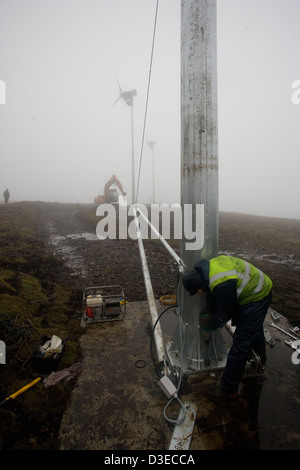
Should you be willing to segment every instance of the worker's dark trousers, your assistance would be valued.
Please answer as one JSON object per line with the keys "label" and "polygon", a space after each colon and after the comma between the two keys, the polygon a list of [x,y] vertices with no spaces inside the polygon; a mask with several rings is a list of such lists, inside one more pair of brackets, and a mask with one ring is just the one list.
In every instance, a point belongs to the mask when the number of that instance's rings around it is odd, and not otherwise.
{"label": "worker's dark trousers", "polygon": [[226,366],[221,381],[221,388],[228,393],[233,393],[237,392],[246,365],[247,359],[252,349],[258,354],[264,363],[266,359],[266,353],[263,323],[272,298],[271,293],[266,297],[259,301],[250,303],[246,305],[240,306],[237,317],[236,328],[233,337],[233,343],[228,355]]}

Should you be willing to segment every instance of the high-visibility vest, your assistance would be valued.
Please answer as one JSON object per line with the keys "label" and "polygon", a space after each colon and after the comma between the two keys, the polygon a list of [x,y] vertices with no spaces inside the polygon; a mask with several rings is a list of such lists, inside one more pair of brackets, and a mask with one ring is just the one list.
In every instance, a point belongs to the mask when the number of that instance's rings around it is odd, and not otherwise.
{"label": "high-visibility vest", "polygon": [[246,261],[241,259],[229,256],[222,255],[210,260],[209,279],[209,288],[212,293],[217,285],[225,281],[232,279],[237,280],[237,300],[239,305],[243,305],[252,302],[260,300],[267,296],[272,287],[272,280],[257,268]]}

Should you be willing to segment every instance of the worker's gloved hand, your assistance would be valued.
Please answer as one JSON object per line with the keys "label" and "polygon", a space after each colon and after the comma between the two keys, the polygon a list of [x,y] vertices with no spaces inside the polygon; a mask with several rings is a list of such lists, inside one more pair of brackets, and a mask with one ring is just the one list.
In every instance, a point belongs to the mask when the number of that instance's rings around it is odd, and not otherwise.
{"label": "worker's gloved hand", "polygon": [[200,326],[203,332],[210,332],[214,330],[215,329],[213,323],[213,316],[211,315],[201,315],[200,318]]}

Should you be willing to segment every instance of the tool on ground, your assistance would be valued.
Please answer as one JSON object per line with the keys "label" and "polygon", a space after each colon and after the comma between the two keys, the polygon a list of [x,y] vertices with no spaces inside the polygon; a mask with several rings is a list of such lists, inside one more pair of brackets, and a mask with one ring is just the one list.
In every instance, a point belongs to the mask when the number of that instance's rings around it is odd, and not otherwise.
{"label": "tool on ground", "polygon": [[300,340],[298,339],[297,341],[287,340],[285,340],[285,343],[293,349],[298,350],[298,346],[300,346]]}
{"label": "tool on ground", "polygon": [[39,377],[37,378],[16,392],[11,395],[1,402],[0,403],[0,407],[6,403],[10,400],[15,398],[39,382],[39,381],[43,378]]}
{"label": "tool on ground", "polygon": [[271,322],[270,321],[269,325],[276,328],[277,329],[282,332],[289,336],[295,340],[300,339],[296,337],[290,334],[290,333],[279,327],[275,324]]}
{"label": "tool on ground", "polygon": [[265,340],[268,344],[272,346],[276,344],[275,343],[274,339],[272,339],[272,338],[268,330],[269,329],[264,328],[264,334]]}
{"label": "tool on ground", "polygon": [[271,311],[271,315],[272,319],[276,322],[280,321],[280,317],[277,312],[273,311]]}

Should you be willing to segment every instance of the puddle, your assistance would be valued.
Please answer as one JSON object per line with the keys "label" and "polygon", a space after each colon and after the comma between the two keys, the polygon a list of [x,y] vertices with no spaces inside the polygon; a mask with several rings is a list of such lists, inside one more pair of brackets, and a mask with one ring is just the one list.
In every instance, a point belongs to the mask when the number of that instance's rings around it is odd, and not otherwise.
{"label": "puddle", "polygon": [[98,240],[96,235],[90,232],[78,233],[70,234],[65,236],[57,234],[56,230],[51,223],[48,224],[49,238],[48,245],[54,255],[62,258],[66,264],[71,270],[74,276],[79,275],[83,277],[88,277],[88,271],[85,267],[85,261],[84,257],[79,254],[76,249],[73,245],[68,243],[70,239],[71,240],[85,239],[88,240]]}
{"label": "puddle", "polygon": [[268,351],[268,358],[266,379],[257,395],[257,420],[259,428],[259,440],[260,448],[266,450],[279,449],[291,450],[300,448],[300,406],[299,391],[300,365],[293,364],[291,359],[292,351],[288,346],[286,348],[284,341],[279,343],[272,349]]}
{"label": "puddle", "polygon": [[98,240],[98,238],[96,234],[92,232],[72,233],[73,234],[61,235],[57,234],[56,230],[50,222],[48,225],[48,230],[50,234],[50,240],[51,244],[55,245],[59,244],[67,239],[84,239],[93,241]]}
{"label": "puddle", "polygon": [[90,241],[98,240],[97,234],[89,232],[85,232],[83,233],[77,233],[71,234],[66,236],[66,238],[78,239],[83,238],[87,240],[92,240]]}
{"label": "puddle", "polygon": [[[271,309],[265,320],[265,326],[274,341],[273,345],[266,344],[267,352],[266,374],[260,378],[254,376],[244,379],[242,394],[247,400],[249,412],[246,420],[250,430],[256,431],[256,448],[263,450],[293,450],[300,449],[300,364],[293,362],[292,356],[295,351],[284,343],[288,336],[269,325]],[[291,325],[285,317],[280,314],[278,326],[290,333]]]}

